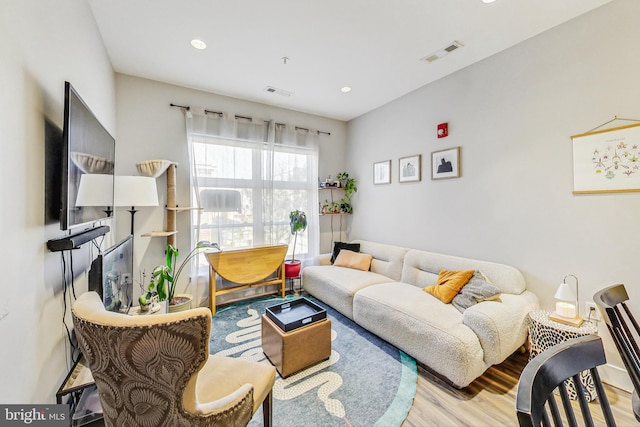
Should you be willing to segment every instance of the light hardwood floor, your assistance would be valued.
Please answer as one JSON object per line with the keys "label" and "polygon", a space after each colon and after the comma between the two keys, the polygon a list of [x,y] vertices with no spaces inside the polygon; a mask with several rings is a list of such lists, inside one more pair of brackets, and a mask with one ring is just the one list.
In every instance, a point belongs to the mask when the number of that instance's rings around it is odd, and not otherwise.
{"label": "light hardwood floor", "polygon": [[[417,389],[412,408],[402,427],[435,427],[482,426],[493,427],[518,425],[515,409],[515,397],[519,376],[527,362],[528,353],[516,353],[501,364],[490,368],[480,377],[464,389],[457,389],[438,378],[419,365]],[[618,426],[638,426],[631,410],[631,397],[629,393],[606,385],[606,391]],[[600,409],[597,402],[591,402],[599,408],[591,408],[593,413]],[[605,425],[601,420],[598,425]]]}

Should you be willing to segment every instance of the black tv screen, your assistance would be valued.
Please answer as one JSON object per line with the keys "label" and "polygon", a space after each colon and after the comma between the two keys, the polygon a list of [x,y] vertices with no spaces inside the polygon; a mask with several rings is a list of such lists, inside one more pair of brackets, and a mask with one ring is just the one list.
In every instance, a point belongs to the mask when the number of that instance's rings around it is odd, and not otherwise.
{"label": "black tv screen", "polygon": [[86,226],[111,216],[113,205],[115,150],[115,140],[102,125],[69,82],[65,82],[65,98],[63,131],[62,176],[60,226],[63,231],[76,227]]}
{"label": "black tv screen", "polygon": [[127,313],[132,304],[133,295],[133,236],[131,235],[126,238],[103,253],[97,256],[92,263],[89,275],[89,290],[95,291],[100,295],[107,310]]}

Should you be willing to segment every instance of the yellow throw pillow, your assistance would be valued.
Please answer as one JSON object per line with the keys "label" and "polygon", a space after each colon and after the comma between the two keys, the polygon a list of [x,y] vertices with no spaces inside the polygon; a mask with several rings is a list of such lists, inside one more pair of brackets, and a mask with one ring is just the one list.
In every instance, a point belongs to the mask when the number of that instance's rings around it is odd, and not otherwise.
{"label": "yellow throw pillow", "polygon": [[422,290],[440,299],[445,303],[450,303],[458,293],[467,283],[473,276],[476,270],[466,270],[456,271],[440,270],[440,271],[436,285],[426,287]]}
{"label": "yellow throw pillow", "polygon": [[369,270],[372,258],[372,254],[358,253],[345,249],[341,249],[339,253],[334,262],[333,266],[338,266],[357,269],[365,271]]}

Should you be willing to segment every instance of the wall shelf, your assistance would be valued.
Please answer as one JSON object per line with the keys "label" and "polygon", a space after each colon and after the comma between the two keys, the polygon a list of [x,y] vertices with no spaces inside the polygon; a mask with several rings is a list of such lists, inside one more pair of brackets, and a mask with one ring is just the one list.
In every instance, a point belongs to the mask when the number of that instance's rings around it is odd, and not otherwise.
{"label": "wall shelf", "polygon": [[152,232],[148,232],[141,234],[141,237],[166,237],[171,236],[177,234],[177,231],[150,231]]}
{"label": "wall shelf", "polygon": [[165,209],[172,211],[180,212],[184,211],[195,210],[203,210],[203,208],[193,207],[168,207]]}

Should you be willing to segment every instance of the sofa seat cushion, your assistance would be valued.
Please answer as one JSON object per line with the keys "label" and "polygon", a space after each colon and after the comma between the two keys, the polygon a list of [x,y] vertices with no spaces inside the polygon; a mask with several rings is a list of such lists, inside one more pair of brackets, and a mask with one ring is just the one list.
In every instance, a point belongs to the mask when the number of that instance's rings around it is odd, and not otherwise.
{"label": "sofa seat cushion", "polygon": [[352,320],[353,318],[353,300],[354,294],[362,289],[375,284],[390,282],[392,280],[383,275],[372,272],[343,267],[327,265],[320,266],[309,266],[303,269],[302,274],[302,284],[304,289],[311,295],[321,300]]}
{"label": "sofa seat cushion", "polygon": [[458,387],[464,387],[484,372],[488,366],[484,361],[483,349],[476,333],[463,323],[463,315],[450,304],[446,304],[414,285],[398,282],[372,285],[358,291],[354,297],[353,318],[359,324],[407,353],[436,372],[445,377]]}

